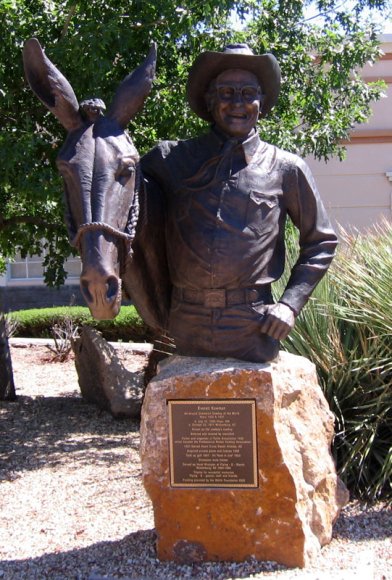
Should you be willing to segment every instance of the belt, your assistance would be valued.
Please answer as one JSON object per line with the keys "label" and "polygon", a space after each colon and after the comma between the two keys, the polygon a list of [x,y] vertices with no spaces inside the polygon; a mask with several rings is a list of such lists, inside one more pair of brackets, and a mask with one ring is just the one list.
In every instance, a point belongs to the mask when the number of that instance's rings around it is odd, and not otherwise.
{"label": "belt", "polygon": [[248,304],[256,302],[264,302],[268,304],[272,303],[271,288],[269,284],[261,287],[233,289],[193,289],[173,287],[173,297],[180,301],[195,304],[200,304],[207,308],[224,308],[230,306],[244,304]]}

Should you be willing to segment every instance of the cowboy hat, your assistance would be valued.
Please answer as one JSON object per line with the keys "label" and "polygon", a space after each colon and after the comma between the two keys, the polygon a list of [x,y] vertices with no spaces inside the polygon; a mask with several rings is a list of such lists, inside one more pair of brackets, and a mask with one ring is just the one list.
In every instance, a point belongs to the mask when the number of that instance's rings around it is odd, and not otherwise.
{"label": "cowboy hat", "polygon": [[212,115],[207,107],[205,96],[210,83],[215,78],[223,71],[229,69],[243,69],[251,72],[258,78],[264,97],[260,115],[264,117],[268,114],[275,104],[279,93],[281,76],[279,64],[274,56],[268,53],[256,56],[246,44],[230,44],[221,52],[205,51],[198,56],[190,69],[187,85],[187,99],[192,110],[200,117],[208,121],[213,121]]}

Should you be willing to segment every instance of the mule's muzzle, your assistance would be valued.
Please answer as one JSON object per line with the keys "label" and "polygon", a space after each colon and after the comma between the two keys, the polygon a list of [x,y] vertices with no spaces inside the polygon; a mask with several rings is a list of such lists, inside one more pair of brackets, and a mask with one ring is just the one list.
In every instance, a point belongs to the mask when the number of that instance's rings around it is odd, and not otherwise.
{"label": "mule's muzzle", "polygon": [[118,314],[120,310],[121,300],[121,280],[113,274],[105,278],[97,279],[96,277],[90,278],[82,275],[80,279],[80,285],[82,294],[93,317],[99,320],[109,320],[115,318]]}

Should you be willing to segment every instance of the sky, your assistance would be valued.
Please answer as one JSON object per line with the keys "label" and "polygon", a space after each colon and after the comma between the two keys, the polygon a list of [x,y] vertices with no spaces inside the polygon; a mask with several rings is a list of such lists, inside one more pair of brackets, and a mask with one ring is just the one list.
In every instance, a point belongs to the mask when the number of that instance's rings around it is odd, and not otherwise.
{"label": "sky", "polygon": [[[382,25],[382,29],[384,34],[392,34],[392,14],[387,20],[384,15],[383,15],[374,11],[372,18],[373,21],[378,22]],[[309,6],[306,11],[308,18],[318,10],[314,8],[316,7]],[[355,4],[355,1],[349,1],[344,3],[346,8],[347,8],[346,4]],[[365,13],[369,14],[370,12],[368,9]]]}
{"label": "sky", "polygon": [[[386,20],[384,15],[378,14],[376,21],[382,23],[382,30],[384,34],[392,34],[392,13],[390,18]],[[236,14],[233,14],[232,23],[234,28],[241,29],[243,25],[238,18]],[[306,10],[306,15],[309,19],[316,11],[311,5]]]}

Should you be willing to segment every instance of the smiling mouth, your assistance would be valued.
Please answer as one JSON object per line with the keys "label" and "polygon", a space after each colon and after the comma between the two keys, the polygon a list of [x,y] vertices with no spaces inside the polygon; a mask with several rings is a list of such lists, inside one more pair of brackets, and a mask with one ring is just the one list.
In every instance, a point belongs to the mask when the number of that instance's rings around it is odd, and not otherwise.
{"label": "smiling mouth", "polygon": [[247,115],[245,114],[230,114],[229,117],[234,119],[241,120],[245,120],[247,119]]}

